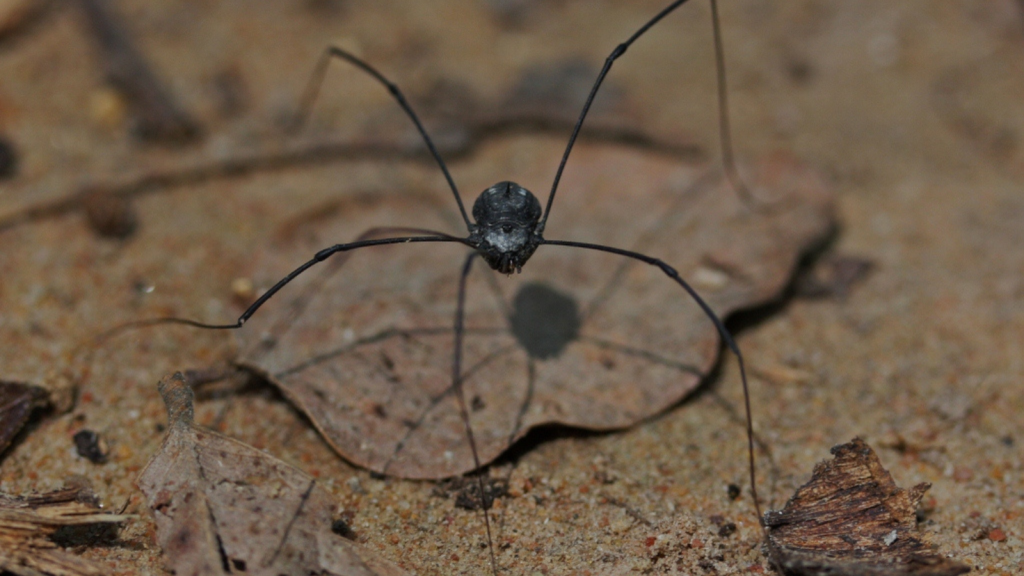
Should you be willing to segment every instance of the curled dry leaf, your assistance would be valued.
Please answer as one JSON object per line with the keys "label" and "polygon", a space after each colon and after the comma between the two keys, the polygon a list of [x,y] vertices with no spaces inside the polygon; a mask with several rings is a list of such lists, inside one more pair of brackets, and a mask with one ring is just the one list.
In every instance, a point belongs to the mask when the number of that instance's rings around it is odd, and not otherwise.
{"label": "curled dry leaf", "polygon": [[[656,268],[611,255],[554,246],[542,246],[519,274],[506,278],[478,264],[469,277],[463,369],[464,386],[480,460],[490,462],[533,427],[555,423],[600,431],[627,427],[678,402],[710,372],[719,354],[719,337],[713,325],[683,291]],[[309,417],[335,449],[348,460],[379,472],[413,478],[444,478],[472,470],[474,463],[451,386],[453,326],[458,274],[465,246],[423,244],[364,249],[332,260],[293,283],[241,329],[242,363],[269,377]],[[828,234],[834,223],[832,197],[812,172],[781,153],[758,164],[753,182],[762,204],[753,210],[714,174],[689,171],[664,160],[605,158],[599,153],[579,150],[573,188],[563,192],[548,224],[548,238],[594,241],[638,250],[666,260],[691,282],[720,316],[774,299],[784,289],[801,254]],[[412,198],[392,197],[387,202],[349,206],[343,219],[310,222],[298,236],[269,245],[252,268],[257,287],[268,287],[319,248],[352,239],[367,226],[386,224],[452,229],[433,216],[437,207]],[[646,185],[630,187],[640,177]]]}
{"label": "curled dry leaf", "polygon": [[16,382],[0,381],[0,456],[6,449],[12,440],[27,422],[33,410],[47,404],[47,394],[45,390],[39,387]]}
{"label": "curled dry leaf", "polygon": [[783,568],[786,574],[806,576],[831,575],[864,576],[953,576],[969,572],[970,568],[936,553],[916,529],[916,509],[929,484],[923,483],[908,490],[899,488],[870,447],[862,439],[856,438],[849,443],[832,447],[833,460],[816,464],[811,480],[800,488],[781,511],[769,511],[764,518],[769,530],[769,549],[774,563]]}
{"label": "curled dry leaf", "polygon": [[159,388],[169,413],[169,430],[159,453],[152,459],[137,481],[156,517],[158,539],[169,565],[176,574],[201,575],[243,572],[254,575],[309,574],[358,576],[405,574],[331,531],[336,506],[329,494],[306,474],[250,446],[196,426],[193,421],[193,391],[180,373],[160,381]]}
{"label": "curled dry leaf", "polygon": [[122,515],[109,514],[102,511],[90,489],[79,485],[44,494],[20,497],[0,495],[0,571],[13,573],[22,576],[50,575],[55,576],[99,576],[109,573],[109,567],[104,567],[69,553],[52,541],[51,537],[62,528],[81,526],[119,524],[130,517]]}

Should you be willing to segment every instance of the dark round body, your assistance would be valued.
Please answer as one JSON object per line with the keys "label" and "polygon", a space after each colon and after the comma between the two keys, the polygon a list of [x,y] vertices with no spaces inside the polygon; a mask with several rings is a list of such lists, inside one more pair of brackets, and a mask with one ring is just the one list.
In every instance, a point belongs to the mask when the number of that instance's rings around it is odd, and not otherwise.
{"label": "dark round body", "polygon": [[536,228],[542,214],[542,208],[536,197],[528,190],[513,182],[502,181],[484,190],[475,202],[472,211],[476,223],[470,235],[470,242],[487,263],[494,269],[506,274],[519,271],[543,240]]}

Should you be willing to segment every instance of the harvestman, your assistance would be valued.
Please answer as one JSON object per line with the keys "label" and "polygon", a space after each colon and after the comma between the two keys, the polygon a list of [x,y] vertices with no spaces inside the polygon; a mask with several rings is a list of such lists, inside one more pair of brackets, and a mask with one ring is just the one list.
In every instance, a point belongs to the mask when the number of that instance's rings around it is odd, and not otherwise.
{"label": "harvestman", "polygon": [[[121,328],[168,323],[188,325],[197,328],[227,330],[240,328],[273,296],[305,271],[335,255],[366,247],[410,243],[460,243],[472,249],[464,260],[459,278],[457,305],[454,317],[454,343],[451,378],[475,467],[481,468],[463,389],[462,361],[467,278],[475,260],[480,258],[495,271],[508,275],[519,272],[538,248],[546,245],[561,246],[608,253],[639,261],[659,269],[686,292],[713,323],[723,341],[737,358],[744,395],[750,480],[754,504],[762,530],[760,505],[757,497],[752,418],[745,366],[741,352],[728,329],[701,296],[667,262],[638,252],[604,245],[575,241],[546,239],[543,234],[565,166],[598,90],[614,63],[637,39],[688,0],[676,0],[653,17],[624,42],[618,45],[607,58],[591,89],[574,127],[560,162],[544,208],[533,193],[512,181],[502,181],[484,190],[473,204],[471,221],[453,178],[422,123],[398,87],[372,66],[345,50],[332,46],[326,50],[317,65],[304,95],[297,125],[303,124],[315,100],[331,59],[336,58],[346,61],[372,77],[386,88],[415,126],[448,183],[469,234],[462,238],[430,230],[404,227],[369,229],[352,242],[334,245],[321,250],[266,291],[231,324],[209,324],[182,318],[162,318],[132,323]],[[727,101],[723,51],[716,0],[711,0],[717,73],[721,146],[726,176],[744,203],[750,204],[751,196],[738,175],[732,153]],[[488,506],[484,502],[482,507],[493,570],[498,573],[493,549]],[[481,499],[485,493],[483,477],[478,476]],[[404,235],[381,238],[372,237],[390,234]]]}

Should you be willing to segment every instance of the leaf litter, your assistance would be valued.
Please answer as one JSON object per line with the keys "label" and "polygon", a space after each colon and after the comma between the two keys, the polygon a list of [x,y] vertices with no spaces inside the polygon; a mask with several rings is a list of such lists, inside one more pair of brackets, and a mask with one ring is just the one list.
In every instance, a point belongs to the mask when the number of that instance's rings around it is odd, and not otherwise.
{"label": "leaf litter", "polygon": [[24,496],[0,495],[0,570],[22,576],[99,576],[108,573],[108,568],[65,551],[57,541],[60,532],[80,528],[96,528],[115,527],[127,520],[130,516],[109,513],[103,510],[90,488],[84,482],[71,482],[63,488],[49,493]]}
{"label": "leaf litter", "polygon": [[156,519],[158,540],[170,569],[179,574],[225,574],[241,572],[274,576],[282,574],[330,574],[350,576],[401,575],[406,573],[338,534],[337,504],[316,480],[301,471],[253,447],[195,425],[193,418],[193,391],[184,377],[179,373],[160,381],[159,389],[167,408],[169,423],[164,443],[137,480]]}

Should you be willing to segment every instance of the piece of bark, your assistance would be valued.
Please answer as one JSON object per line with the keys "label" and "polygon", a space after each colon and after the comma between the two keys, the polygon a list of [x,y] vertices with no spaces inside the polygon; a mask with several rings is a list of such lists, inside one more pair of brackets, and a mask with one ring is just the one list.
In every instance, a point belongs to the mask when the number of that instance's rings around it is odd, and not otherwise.
{"label": "piece of bark", "polygon": [[45,390],[39,387],[16,382],[0,381],[0,455],[2,455],[18,432],[23,428],[34,409],[47,405],[47,394]]}
{"label": "piece of bark", "polygon": [[29,496],[9,496],[0,494],[0,571],[10,572],[22,576],[100,576],[110,573],[110,568],[84,559],[66,551],[52,540],[53,535],[63,528],[119,524],[130,516],[103,513],[91,491],[86,486],[74,486],[48,493]]}
{"label": "piece of bark", "polygon": [[[628,427],[679,402],[714,368],[721,346],[714,326],[681,288],[655,267],[585,250],[542,246],[519,274],[503,277],[478,264],[469,278],[463,365],[465,395],[481,464],[491,461],[534,426],[562,424],[596,431]],[[346,459],[377,472],[411,478],[445,478],[476,467],[451,387],[453,323],[459,267],[465,248],[460,245],[401,245],[353,252],[344,267],[339,256],[300,277],[240,329],[242,364],[268,376],[314,423],[331,445]],[[834,224],[832,196],[813,172],[783,154],[759,163],[751,180],[763,206],[749,208],[714,174],[691,173],[690,186],[621,188],[607,185],[615,176],[596,163],[558,200],[546,233],[551,238],[595,241],[650,253],[676,267],[721,317],[772,300],[783,292],[801,255],[827,235]],[[350,209],[347,219],[309,223],[295,239],[268,244],[251,268],[256,287],[267,288],[324,245],[353,239],[352,223],[424,223],[426,207],[395,201]],[[656,169],[679,171],[678,165],[650,163],[638,175],[657,179]],[[538,350],[530,338],[567,337],[560,345]],[[542,297],[525,320],[519,300]]]}
{"label": "piece of bark", "polygon": [[254,575],[279,575],[332,574],[348,576],[397,575],[405,573],[332,531],[336,506],[329,494],[306,474],[250,446],[193,424],[193,392],[180,372],[159,382],[159,388],[169,413],[169,427],[164,444],[137,480],[156,518],[158,540],[170,569],[180,575],[227,574],[241,572]]}
{"label": "piece of bark", "polygon": [[836,458],[816,464],[811,480],[800,488],[781,511],[769,511],[764,517],[769,530],[769,550],[773,562],[791,576],[953,576],[971,571],[969,567],[938,554],[916,528],[916,509],[930,484],[922,483],[908,490],[899,488],[870,447],[862,439],[856,438],[849,443],[833,447],[831,452]]}

